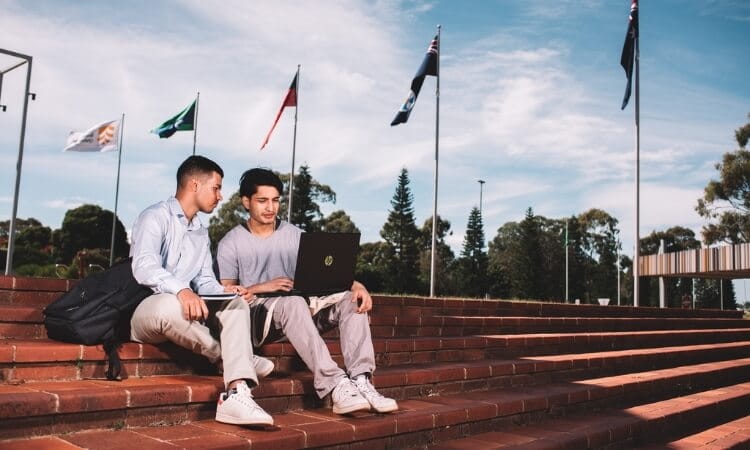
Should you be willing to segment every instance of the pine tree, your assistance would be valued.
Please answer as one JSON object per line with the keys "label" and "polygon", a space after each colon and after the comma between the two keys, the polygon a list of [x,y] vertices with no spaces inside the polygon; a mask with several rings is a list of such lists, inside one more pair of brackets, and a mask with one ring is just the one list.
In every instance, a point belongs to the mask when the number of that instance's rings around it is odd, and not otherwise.
{"label": "pine tree", "polygon": [[399,176],[397,186],[391,202],[392,208],[389,212],[389,216],[380,233],[383,238],[393,251],[393,261],[388,272],[385,285],[388,290],[395,293],[409,293],[418,291],[418,259],[419,255],[418,246],[419,232],[415,223],[413,204],[413,198],[409,185],[409,178],[407,169],[403,168]]}
{"label": "pine tree", "polygon": [[458,282],[461,292],[458,294],[477,297],[484,296],[488,291],[488,259],[487,254],[484,250],[485,242],[483,226],[481,213],[477,207],[474,207],[471,212],[468,221],[466,234],[464,238],[463,247],[458,265]]}
{"label": "pine tree", "polygon": [[511,294],[515,297],[525,299],[539,299],[543,292],[541,284],[542,257],[540,241],[541,229],[539,222],[535,216],[531,207],[528,207],[524,220],[520,223],[519,238],[512,258],[511,275]]}
{"label": "pine tree", "polygon": [[[321,227],[321,220],[323,216],[320,210],[319,202],[336,202],[336,193],[332,190],[330,186],[322,184],[313,178],[307,164],[303,164],[299,169],[299,173],[294,176],[292,215],[291,219],[292,223],[306,231],[320,231]],[[284,190],[278,216],[285,220],[288,216],[288,202],[283,200],[288,198],[289,188],[289,174],[279,176],[284,184]]]}

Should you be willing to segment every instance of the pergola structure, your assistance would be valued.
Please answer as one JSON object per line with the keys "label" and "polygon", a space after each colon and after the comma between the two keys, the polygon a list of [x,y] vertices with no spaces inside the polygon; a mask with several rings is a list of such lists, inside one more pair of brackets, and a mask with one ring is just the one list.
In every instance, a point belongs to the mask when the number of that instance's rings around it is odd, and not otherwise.
{"label": "pergola structure", "polygon": [[659,254],[639,256],[640,276],[662,277],[699,278],[725,279],[750,278],[750,243],[727,245]]}

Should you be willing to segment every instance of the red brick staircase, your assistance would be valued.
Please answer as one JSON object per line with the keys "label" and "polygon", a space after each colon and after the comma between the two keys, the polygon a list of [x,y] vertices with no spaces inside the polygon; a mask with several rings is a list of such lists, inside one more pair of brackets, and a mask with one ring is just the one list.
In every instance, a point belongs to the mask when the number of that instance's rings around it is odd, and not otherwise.
{"label": "red brick staircase", "polygon": [[[310,375],[289,344],[265,345],[261,352],[276,362],[276,372],[253,391],[258,403],[275,416],[275,428],[257,429],[218,424],[212,420],[222,382],[207,360],[171,345],[157,346],[128,343],[120,351],[126,379],[118,383],[102,380],[105,367],[103,349],[49,341],[45,336],[40,309],[72,285],[65,280],[0,277],[0,449],[69,448],[143,449],[210,448],[447,448],[699,448],[750,448],[750,323],[736,311],[666,309],[518,302],[391,297],[378,297],[371,317],[378,368],[374,381],[380,392],[400,400],[401,411],[391,415],[361,414],[343,417],[332,414],[329,404],[316,398]],[[340,346],[332,333],[327,341],[334,358],[341,363]]]}

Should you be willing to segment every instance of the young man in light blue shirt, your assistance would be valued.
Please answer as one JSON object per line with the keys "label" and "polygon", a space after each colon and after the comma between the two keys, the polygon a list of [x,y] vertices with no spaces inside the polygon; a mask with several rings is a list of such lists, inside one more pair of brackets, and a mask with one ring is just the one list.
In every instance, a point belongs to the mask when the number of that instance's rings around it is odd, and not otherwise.
{"label": "young man in light blue shirt", "polygon": [[[248,303],[241,295],[246,294],[246,289],[236,285],[221,286],[213,273],[208,232],[199,219],[197,212],[211,213],[222,198],[221,192],[223,171],[216,163],[202,156],[191,156],[182,163],[177,172],[177,188],[175,196],[146,208],[138,217],[133,227],[131,253],[133,275],[139,283],[152,289],[155,294],[143,300],[136,310],[131,321],[131,339],[137,342],[155,344],[169,341],[205,356],[213,363],[223,364],[224,379],[227,392],[220,395],[216,416],[217,421],[235,424],[272,425],[274,420],[254,402],[250,388],[257,385],[259,376],[265,376],[274,369],[271,361],[254,355],[250,340],[251,328]],[[239,294],[234,299],[225,301],[215,315],[223,347],[211,334],[211,330],[203,322],[210,318],[207,305],[199,295],[225,293]]]}

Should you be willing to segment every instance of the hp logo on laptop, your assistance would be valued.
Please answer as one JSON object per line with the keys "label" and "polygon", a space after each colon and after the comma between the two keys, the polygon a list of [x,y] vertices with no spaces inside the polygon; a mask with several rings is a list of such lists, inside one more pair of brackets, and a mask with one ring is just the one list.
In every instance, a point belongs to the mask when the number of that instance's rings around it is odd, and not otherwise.
{"label": "hp logo on laptop", "polygon": [[324,258],[324,263],[327,267],[332,265],[334,261],[334,260],[333,256],[329,255]]}

